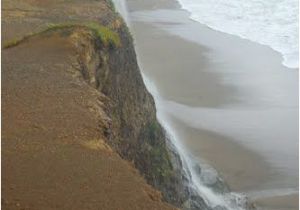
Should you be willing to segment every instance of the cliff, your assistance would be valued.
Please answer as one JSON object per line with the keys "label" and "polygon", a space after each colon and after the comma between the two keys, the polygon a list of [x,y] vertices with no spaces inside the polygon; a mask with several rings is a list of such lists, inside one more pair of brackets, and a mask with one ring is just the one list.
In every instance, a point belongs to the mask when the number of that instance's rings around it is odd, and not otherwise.
{"label": "cliff", "polygon": [[3,117],[2,140],[2,202],[4,209],[174,209],[166,201],[178,207],[186,206],[198,208],[203,204],[201,198],[196,197],[188,186],[187,176],[183,172],[180,159],[175,153],[168,149],[167,140],[163,129],[157,121],[154,100],[145,88],[137,63],[132,39],[126,25],[115,11],[111,2],[103,0],[72,1],[60,0],[4,0],[2,9],[3,15],[2,23],[3,27],[2,41],[3,45],[2,76]]}

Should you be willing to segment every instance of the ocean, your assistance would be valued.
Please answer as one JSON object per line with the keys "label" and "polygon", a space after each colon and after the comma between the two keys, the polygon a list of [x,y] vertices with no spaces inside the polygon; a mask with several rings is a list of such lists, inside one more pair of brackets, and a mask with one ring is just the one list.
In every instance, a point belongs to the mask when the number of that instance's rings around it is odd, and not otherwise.
{"label": "ocean", "polygon": [[191,13],[191,19],[192,19],[206,25],[212,29],[241,37],[270,47],[281,54],[283,58],[282,64],[289,68],[299,68],[298,35],[298,17],[299,19],[298,9],[299,5],[297,0],[213,0],[178,0],[184,10],[185,9]]}

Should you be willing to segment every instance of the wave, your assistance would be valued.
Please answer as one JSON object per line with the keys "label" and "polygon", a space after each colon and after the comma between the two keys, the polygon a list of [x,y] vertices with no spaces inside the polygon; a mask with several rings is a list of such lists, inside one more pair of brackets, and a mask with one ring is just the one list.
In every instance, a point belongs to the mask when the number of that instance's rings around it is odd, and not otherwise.
{"label": "wave", "polygon": [[191,14],[190,18],[207,26],[215,30],[234,35],[271,47],[274,50],[282,54],[283,58],[283,64],[289,68],[298,68],[299,66],[298,21],[299,16],[298,11],[298,0],[214,0],[178,0],[182,8],[190,12]]}

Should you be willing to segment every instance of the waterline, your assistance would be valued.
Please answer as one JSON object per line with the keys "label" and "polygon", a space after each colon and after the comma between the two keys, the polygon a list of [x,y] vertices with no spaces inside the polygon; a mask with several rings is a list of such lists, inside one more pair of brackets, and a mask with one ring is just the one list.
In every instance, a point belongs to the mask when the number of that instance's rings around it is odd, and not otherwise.
{"label": "waterline", "polygon": [[289,68],[299,68],[298,47],[298,1],[294,0],[284,0],[280,1],[274,0],[246,0],[248,1],[232,0],[225,1],[213,0],[208,1],[202,0],[177,0],[183,9],[190,12],[190,18],[207,26],[214,30],[238,36],[270,47],[281,54],[283,58],[283,65]]}

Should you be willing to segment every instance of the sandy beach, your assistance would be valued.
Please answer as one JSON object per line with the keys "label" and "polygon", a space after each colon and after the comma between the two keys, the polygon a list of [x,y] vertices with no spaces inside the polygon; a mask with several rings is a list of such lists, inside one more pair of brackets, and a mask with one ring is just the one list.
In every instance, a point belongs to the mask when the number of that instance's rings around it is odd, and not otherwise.
{"label": "sandy beach", "polygon": [[130,0],[128,4],[130,24],[135,39],[138,57],[143,74],[154,84],[160,96],[160,100],[157,104],[158,111],[163,116],[165,121],[172,129],[184,148],[194,160],[206,163],[216,169],[220,175],[233,191],[246,194],[251,199],[256,201],[258,207],[264,209],[298,210],[298,79],[298,70],[282,67],[280,54],[265,46],[233,36],[212,30],[207,27],[189,19],[189,14],[180,8],[175,1],[143,1]]}

